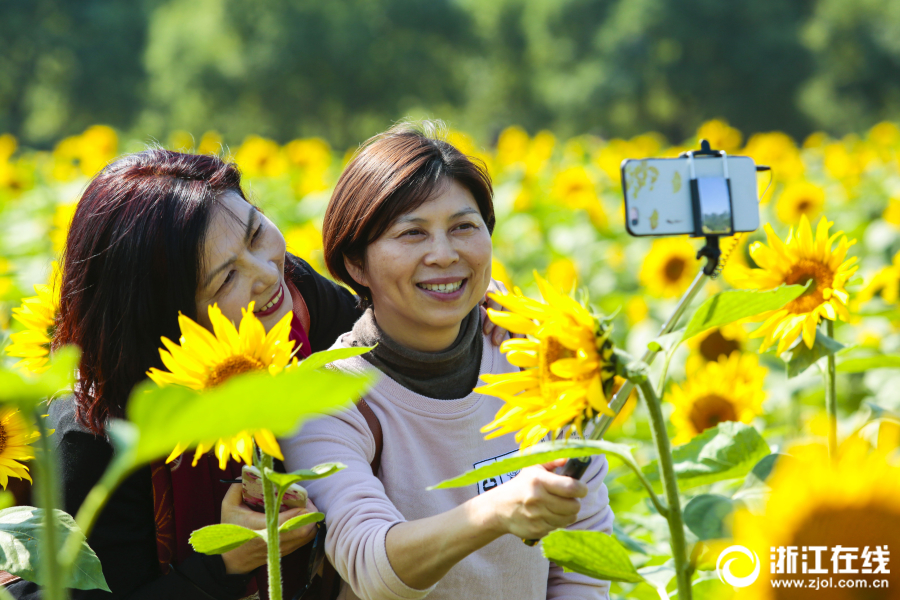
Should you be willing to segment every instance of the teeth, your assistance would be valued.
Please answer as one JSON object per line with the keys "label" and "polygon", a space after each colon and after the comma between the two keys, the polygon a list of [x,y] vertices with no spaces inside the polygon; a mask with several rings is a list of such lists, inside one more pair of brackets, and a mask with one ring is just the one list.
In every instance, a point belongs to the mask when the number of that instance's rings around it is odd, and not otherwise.
{"label": "teeth", "polygon": [[451,293],[457,291],[461,287],[463,280],[456,281],[458,282],[443,284],[429,284],[421,283],[417,285],[424,289],[441,293]]}
{"label": "teeth", "polygon": [[268,303],[260,309],[254,312],[259,313],[264,312],[276,304],[280,300],[283,293],[283,286],[282,286],[276,296]]}

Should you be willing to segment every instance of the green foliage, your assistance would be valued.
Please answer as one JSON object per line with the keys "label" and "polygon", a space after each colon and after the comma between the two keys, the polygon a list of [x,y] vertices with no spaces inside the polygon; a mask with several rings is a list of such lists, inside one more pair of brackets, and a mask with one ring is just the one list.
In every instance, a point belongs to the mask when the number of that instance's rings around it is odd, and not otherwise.
{"label": "green foliage", "polygon": [[[45,569],[42,569],[41,540],[44,520],[44,510],[27,506],[5,508],[0,513],[0,569],[41,585],[44,584]],[[68,581],[64,582],[66,587],[84,590],[99,589],[109,592],[98,557],[87,544],[83,533],[71,516],[60,510],[55,510],[57,535],[57,539],[61,542],[71,535],[81,539],[81,545]]]}
{"label": "green foliage", "polygon": [[233,524],[217,524],[201,528],[193,532],[188,540],[196,552],[211,555],[221,554],[239,547],[251,540],[257,538],[266,539],[266,530],[257,531]]}
{"label": "green foliage", "polygon": [[336,361],[361,355],[371,351],[374,347],[362,346],[361,347],[341,348],[326,350],[314,353],[300,363],[296,368],[302,372],[319,368]]}
{"label": "green foliage", "polygon": [[590,576],[598,579],[636,583],[643,580],[632,564],[625,549],[610,535],[596,531],[583,531],[555,530],[542,539],[541,544],[543,555],[569,572],[575,572]]}
{"label": "green foliage", "polygon": [[502,460],[490,463],[451,479],[443,481],[428,488],[429,490],[461,487],[474,484],[484,479],[497,476],[531,466],[546,463],[561,458],[577,458],[595,455],[607,452],[631,455],[626,446],[603,441],[585,440],[572,440],[568,441],[557,441],[541,443]]}
{"label": "green foliage", "polygon": [[701,494],[691,499],[683,509],[684,524],[701,540],[719,539],[730,537],[730,528],[726,521],[740,503],[730,498],[716,494]]}
{"label": "green foliage", "polygon": [[803,294],[813,282],[808,282],[805,286],[797,285],[782,286],[770,291],[727,291],[718,293],[704,302],[693,315],[685,330],[683,339],[688,339],[711,328],[724,326],[744,318],[751,317],[769,311],[778,309]]}
{"label": "green foliage", "polygon": [[324,513],[314,512],[296,516],[284,522],[279,528],[279,532],[286,532],[294,530],[304,526],[308,524],[322,521],[325,517]]}
{"label": "green foliage", "polygon": [[808,348],[800,336],[794,345],[780,356],[786,364],[788,378],[795,377],[824,357],[834,354],[842,350],[845,346],[817,330],[815,340],[812,348]]}
{"label": "green foliage", "polygon": [[880,354],[868,357],[849,359],[839,362],[836,366],[837,372],[852,373],[861,373],[872,369],[887,368],[900,368],[900,356]]}
{"label": "green foliage", "polygon": [[38,376],[26,375],[15,369],[5,369],[0,366],[0,403],[15,404],[24,413],[31,413],[36,406],[48,398],[53,397],[64,391],[71,389],[81,352],[77,348],[69,346],[61,349],[53,354],[49,368],[46,372]]}
{"label": "green foliage", "polygon": [[285,435],[294,432],[302,421],[313,416],[334,412],[346,406],[366,390],[374,380],[373,376],[354,376],[327,370],[288,370],[274,378],[265,372],[253,373],[234,378],[211,390],[200,392],[178,387],[159,388],[155,383],[147,381],[137,387],[128,404],[128,418],[140,431],[135,458],[139,465],[166,455],[180,443],[196,443],[235,435],[244,430],[270,429],[275,435]]}
{"label": "green foliage", "polygon": [[[770,453],[769,447],[754,427],[738,422],[726,421],[701,433],[686,444],[673,448],[672,453],[679,488],[683,490],[718,481],[743,477],[756,465],[759,460]],[[657,491],[661,491],[658,462],[654,460],[642,468],[643,473]],[[622,479],[622,484],[631,489],[639,489],[640,483],[636,476],[630,475]]]}
{"label": "green foliage", "polygon": [[347,467],[341,463],[324,463],[307,470],[300,470],[289,473],[282,473],[266,468],[264,471],[268,479],[275,484],[277,489],[281,491],[288,488],[292,484],[307,480],[320,479],[331,475]]}

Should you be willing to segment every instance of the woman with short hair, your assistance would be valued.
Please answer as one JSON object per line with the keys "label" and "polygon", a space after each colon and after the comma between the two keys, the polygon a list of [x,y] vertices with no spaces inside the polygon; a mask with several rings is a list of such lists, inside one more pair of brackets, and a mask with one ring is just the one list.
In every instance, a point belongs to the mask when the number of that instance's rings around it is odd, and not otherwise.
{"label": "woman with short hair", "polygon": [[363,398],[380,422],[383,442],[380,449],[363,413],[355,410],[307,422],[298,434],[282,445],[290,471],[330,460],[346,464],[348,468],[324,480],[307,482],[308,491],[327,518],[326,553],[345,582],[340,599],[483,598],[517,600],[555,598],[606,598],[609,583],[570,573],[548,562],[537,548],[524,545],[520,538],[535,539],[563,526],[611,532],[613,517],[603,479],[608,469],[604,456],[592,462],[582,482],[552,472],[562,461],[537,466],[464,488],[426,491],[426,487],[519,450],[512,434],[486,441],[478,429],[493,419],[503,402],[473,391],[481,375],[516,370],[482,333],[479,303],[490,280],[491,234],[494,223],[491,182],[486,170],[429,131],[402,124],[370,140],[351,161],[340,178],[326,213],[323,230],[326,263],[334,276],[354,289],[368,308],[352,330],[339,338],[334,347],[376,346],[370,353],[333,363],[335,367],[354,374],[377,369],[384,376]]}

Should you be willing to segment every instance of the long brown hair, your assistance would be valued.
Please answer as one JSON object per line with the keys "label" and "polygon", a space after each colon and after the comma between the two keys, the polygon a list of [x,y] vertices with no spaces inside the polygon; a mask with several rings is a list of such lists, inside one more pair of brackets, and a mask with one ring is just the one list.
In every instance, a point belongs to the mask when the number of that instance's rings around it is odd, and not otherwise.
{"label": "long brown hair", "polygon": [[143,379],[150,366],[162,367],[159,351],[160,337],[179,338],[178,313],[196,318],[196,292],[202,267],[202,245],[213,208],[222,192],[235,189],[243,198],[238,168],[214,156],[192,155],[154,149],[122,157],[106,167],[90,182],[78,204],[65,243],[59,315],[53,345],[77,344],[82,351],[76,395],[78,420],[100,435],[109,416],[124,417],[125,402],[134,385]]}
{"label": "long brown hair", "polygon": [[450,180],[457,182],[472,194],[489,232],[493,231],[495,220],[492,198],[493,191],[490,176],[482,161],[468,157],[440,137],[443,124],[433,122],[413,123],[405,122],[369,139],[357,153],[340,176],[326,211],[323,226],[324,258],[329,271],[338,280],[350,286],[359,296],[362,307],[371,305],[371,290],[357,283],[346,269],[344,258],[365,268],[365,255],[368,244],[382,235],[398,217],[413,210],[439,193]]}

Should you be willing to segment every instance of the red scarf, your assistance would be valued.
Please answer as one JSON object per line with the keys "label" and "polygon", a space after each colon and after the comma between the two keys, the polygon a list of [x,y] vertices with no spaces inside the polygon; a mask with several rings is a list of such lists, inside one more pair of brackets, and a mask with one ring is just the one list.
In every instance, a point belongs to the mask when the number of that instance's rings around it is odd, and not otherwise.
{"label": "red scarf", "polygon": [[[220,481],[241,478],[241,463],[230,460],[225,471],[219,470],[217,458],[210,453],[202,455],[195,466],[191,467],[191,452],[187,452],[168,464],[161,460],[151,464],[155,524],[159,565],[163,574],[168,573],[172,564],[178,564],[194,552],[188,541],[191,533],[199,528],[220,522],[221,504],[229,485]],[[309,321],[309,314],[302,297],[293,284],[288,282],[294,306],[290,337],[299,357],[306,358],[312,353],[306,331]],[[291,563],[300,561],[300,553],[296,552],[281,560],[285,597],[291,597],[303,582],[300,578],[305,577],[305,565]],[[259,590],[261,599],[267,598],[267,570],[264,566],[257,569],[255,578],[248,584],[247,595]]]}

